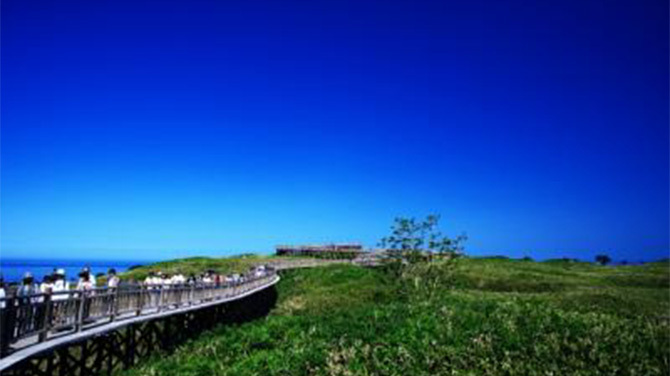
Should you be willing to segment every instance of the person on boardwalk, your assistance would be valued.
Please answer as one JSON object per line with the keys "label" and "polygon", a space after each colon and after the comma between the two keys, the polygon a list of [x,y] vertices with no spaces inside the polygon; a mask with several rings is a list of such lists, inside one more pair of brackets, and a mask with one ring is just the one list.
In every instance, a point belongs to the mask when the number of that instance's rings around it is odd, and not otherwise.
{"label": "person on boardwalk", "polygon": [[171,279],[171,284],[176,285],[182,285],[186,283],[186,279],[183,274],[180,273],[174,274]]}
{"label": "person on boardwalk", "polygon": [[[54,271],[52,278],[53,278],[52,295],[51,297],[52,301],[57,302],[69,299],[71,295],[67,292],[71,289],[66,279],[65,270],[61,268],[59,268]],[[53,323],[60,325],[64,323],[66,314],[67,307],[66,304],[56,304],[52,305]]]}
{"label": "person on boardwalk", "polygon": [[79,277],[80,277],[76,289],[80,291],[90,291],[94,289],[95,285],[89,269],[85,268],[80,272]]}
{"label": "person on boardwalk", "polygon": [[86,266],[85,267],[84,266],[79,274],[80,279],[79,280],[77,289],[82,291],[82,288],[80,288],[80,284],[84,283],[84,279],[86,279],[87,283],[83,284],[82,286],[86,285],[87,287],[90,283],[90,288],[87,289],[91,290],[96,288],[96,280],[94,276],[93,276],[91,272],[90,267]]}
{"label": "person on boardwalk", "polygon": [[169,288],[169,284],[170,286],[172,284],[172,280],[170,274],[166,273],[164,274],[162,274],[161,277],[160,283],[163,287],[164,288]]}
{"label": "person on boardwalk", "polygon": [[39,318],[38,316],[40,312],[36,308],[39,298],[34,296],[34,295],[39,293],[39,286],[34,281],[33,273],[27,272],[23,276],[22,284],[17,291],[16,294],[19,299],[19,303],[20,307],[17,313],[17,320],[19,328],[18,329],[19,333],[24,333],[33,329],[36,320],[32,318]]}
{"label": "person on boardwalk", "polygon": [[43,276],[43,280],[39,287],[42,294],[52,294],[54,285],[53,280],[53,276],[50,274]]}
{"label": "person on boardwalk", "polygon": [[151,271],[150,271],[144,281],[144,285],[149,287],[149,289],[153,288],[153,286],[160,284],[160,278],[157,277],[155,272]]}
{"label": "person on boardwalk", "polygon": [[120,280],[121,279],[117,276],[116,269],[112,268],[108,270],[107,287],[110,288],[117,288],[119,284]]}
{"label": "person on boardwalk", "polygon": [[205,273],[204,273],[202,277],[202,283],[207,284],[212,284],[214,281],[209,271]]}
{"label": "person on boardwalk", "polygon": [[39,293],[39,288],[34,282],[34,278],[31,272],[26,272],[23,277],[22,284],[17,291],[17,296],[22,298],[26,298],[32,295]]}
{"label": "person on boardwalk", "polygon": [[[91,296],[95,288],[94,279],[92,276],[88,267],[84,267],[78,276],[80,277],[76,289],[82,293],[82,297]],[[82,317],[84,322],[90,322],[89,318],[91,306],[91,299],[85,299],[84,304]]]}
{"label": "person on boardwalk", "polygon": [[149,300],[151,307],[155,306],[158,301],[159,294],[154,291],[159,289],[160,282],[160,278],[156,274],[154,271],[150,271],[144,281],[144,285],[145,285],[149,295]]}
{"label": "person on boardwalk", "polygon": [[61,268],[56,270],[53,276],[54,282],[53,280],[53,285],[52,290],[54,294],[51,300],[63,300],[68,298],[68,294],[65,294],[65,292],[69,291],[69,284],[66,279],[65,270]]}

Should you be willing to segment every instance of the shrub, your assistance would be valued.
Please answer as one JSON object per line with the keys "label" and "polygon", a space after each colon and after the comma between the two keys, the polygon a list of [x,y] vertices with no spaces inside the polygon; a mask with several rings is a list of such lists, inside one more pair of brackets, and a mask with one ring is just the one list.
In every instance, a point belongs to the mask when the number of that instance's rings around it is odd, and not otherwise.
{"label": "shrub", "polygon": [[608,255],[604,254],[597,254],[595,258],[596,262],[597,262],[602,265],[606,265],[610,263],[611,262],[611,258]]}
{"label": "shrub", "polygon": [[380,246],[390,249],[389,254],[391,259],[400,260],[405,260],[410,263],[414,263],[431,259],[433,255],[449,258],[454,258],[459,256],[464,252],[463,244],[467,238],[464,234],[452,239],[441,233],[438,228],[439,219],[439,215],[428,215],[424,221],[418,221],[414,218],[396,218],[391,228],[391,235],[383,238],[380,243]]}

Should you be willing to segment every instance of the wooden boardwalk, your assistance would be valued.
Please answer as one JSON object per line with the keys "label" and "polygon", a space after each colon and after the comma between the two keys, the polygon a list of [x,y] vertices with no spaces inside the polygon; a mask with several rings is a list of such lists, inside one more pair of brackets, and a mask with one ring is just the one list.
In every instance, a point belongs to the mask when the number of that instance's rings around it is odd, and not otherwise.
{"label": "wooden boardwalk", "polygon": [[[3,308],[3,326],[6,355],[0,359],[0,374],[23,375],[45,375],[56,374],[55,369],[59,369],[58,374],[90,374],[101,373],[105,369],[109,375],[115,368],[114,358],[122,362],[124,367],[132,366],[139,354],[133,347],[142,342],[143,335],[150,337],[144,346],[165,348],[165,343],[176,339],[165,336],[183,337],[186,327],[201,328],[200,321],[215,325],[220,318],[225,316],[224,310],[231,311],[231,304],[259,304],[248,300],[270,289],[281,279],[276,271],[299,268],[306,268],[336,264],[362,264],[348,260],[294,259],[288,258],[284,260],[273,260],[266,263],[266,271],[256,275],[247,276],[243,282],[219,285],[190,285],[107,290],[103,289],[89,295],[74,291],[68,292],[60,299],[56,298],[56,294],[48,296],[40,294],[20,301],[9,299],[4,303],[12,309]],[[73,346],[81,346],[78,360],[74,360],[67,349]],[[172,322],[172,334],[168,334],[168,324]],[[157,328],[157,322],[164,323],[162,329]],[[105,367],[98,358],[110,363]],[[10,321],[7,316],[9,311],[13,315]],[[91,369],[91,364],[97,364],[98,368]],[[168,348],[174,346],[168,342]],[[131,334],[122,335],[124,331]]]}
{"label": "wooden boardwalk", "polygon": [[62,346],[106,333],[132,324],[159,319],[174,315],[182,314],[242,299],[274,285],[281,279],[277,274],[273,273],[271,275],[238,285],[210,290],[219,292],[219,294],[206,297],[196,301],[189,301],[178,304],[166,304],[162,309],[151,307],[136,313],[128,313],[118,316],[112,321],[108,319],[95,321],[85,325],[79,330],[68,331],[63,334],[57,334],[43,342],[38,342],[38,335],[34,335],[21,339],[13,344],[18,349],[7,356],[0,359],[0,373],[25,359],[48,351],[53,348]]}

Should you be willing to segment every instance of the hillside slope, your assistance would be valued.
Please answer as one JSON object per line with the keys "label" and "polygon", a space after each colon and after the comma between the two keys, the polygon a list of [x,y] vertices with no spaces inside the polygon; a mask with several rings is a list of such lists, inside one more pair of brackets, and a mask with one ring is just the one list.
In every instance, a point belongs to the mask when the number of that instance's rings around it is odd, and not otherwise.
{"label": "hillside slope", "polygon": [[437,263],[412,266],[396,279],[381,271],[347,266],[336,266],[287,272],[279,286],[279,303],[270,316],[258,321],[232,327],[221,327],[183,346],[174,355],[152,359],[123,375],[491,375],[667,375],[670,370],[670,330],[668,312],[670,305],[668,264],[651,264],[643,266],[602,267],[584,263],[538,263],[527,261],[464,259],[454,265]]}

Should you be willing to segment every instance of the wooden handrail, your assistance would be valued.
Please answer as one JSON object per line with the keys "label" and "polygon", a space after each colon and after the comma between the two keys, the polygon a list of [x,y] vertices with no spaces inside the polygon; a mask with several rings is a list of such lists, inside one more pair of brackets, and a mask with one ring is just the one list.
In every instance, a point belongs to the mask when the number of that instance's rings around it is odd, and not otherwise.
{"label": "wooden handrail", "polygon": [[[2,332],[0,336],[0,357],[7,354],[11,346],[35,336],[38,338],[25,346],[47,341],[55,334],[55,330],[70,328],[69,332],[81,332],[93,327],[127,318],[158,313],[185,306],[191,306],[240,295],[266,283],[272,282],[276,274],[272,269],[262,275],[249,277],[242,282],[211,284],[160,285],[154,286],[135,285],[112,288],[99,288],[87,291],[71,291],[49,294],[40,293],[22,297],[0,298],[0,317]],[[63,298],[55,298],[63,295],[68,295]]]}

